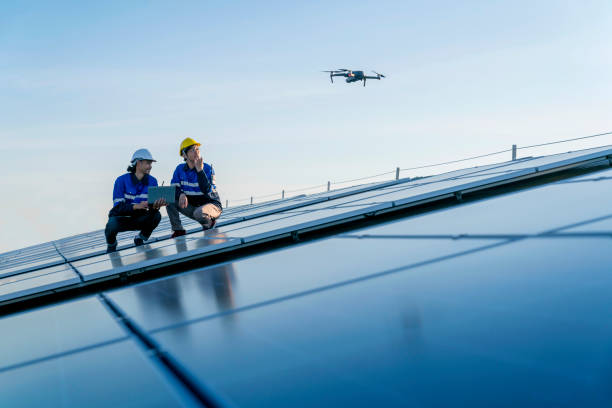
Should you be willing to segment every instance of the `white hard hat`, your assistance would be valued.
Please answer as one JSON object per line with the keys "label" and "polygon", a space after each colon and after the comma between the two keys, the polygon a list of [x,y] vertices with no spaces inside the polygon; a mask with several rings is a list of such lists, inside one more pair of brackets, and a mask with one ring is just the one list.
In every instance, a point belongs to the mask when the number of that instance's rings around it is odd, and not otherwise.
{"label": "white hard hat", "polygon": [[133,165],[136,161],[141,160],[150,160],[155,162],[157,160],[154,160],[151,154],[148,149],[143,148],[136,151],[135,151],[132,157],[131,162]]}

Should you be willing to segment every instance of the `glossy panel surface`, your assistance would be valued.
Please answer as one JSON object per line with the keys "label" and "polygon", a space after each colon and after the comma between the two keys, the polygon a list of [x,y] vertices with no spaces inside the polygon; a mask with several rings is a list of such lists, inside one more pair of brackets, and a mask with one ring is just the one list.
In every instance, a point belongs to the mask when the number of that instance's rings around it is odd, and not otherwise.
{"label": "glossy panel surface", "polygon": [[68,263],[62,263],[64,264],[57,265],[35,270],[33,271],[16,274],[0,278],[0,287],[7,284],[42,276],[52,274],[58,272],[71,271],[72,269]]}
{"label": "glossy panel surface", "polygon": [[[371,274],[422,262],[433,262],[438,259],[485,247],[500,242],[496,240],[481,240],[459,241],[447,240],[410,242],[402,240],[327,239],[256,256],[235,262],[183,274],[107,293],[120,307],[142,327],[149,330],[198,318],[219,314],[265,302],[272,301],[352,280],[364,278]],[[231,322],[234,317],[228,316],[227,320]]]}
{"label": "glossy panel surface", "polygon": [[446,180],[434,183],[424,183],[406,191],[399,191],[385,195],[385,199],[392,200],[395,205],[400,205],[443,196],[464,190],[480,187],[495,183],[504,182],[508,182],[513,179],[528,175],[534,172],[531,168],[513,171],[508,170],[502,171],[496,171],[493,173],[485,172],[463,177]]}
{"label": "glossy panel surface", "polygon": [[144,358],[141,351],[131,342],[124,341],[119,343],[61,357],[7,371],[0,372],[0,381],[2,388],[0,395],[0,405],[10,407],[132,407],[136,406],[157,407],[180,407],[180,403],[150,362]]}
{"label": "glossy panel surface", "polygon": [[[81,281],[78,275],[67,265],[62,265],[62,270],[50,273],[41,273],[41,271],[35,271],[22,273],[11,277],[0,279],[0,301],[3,301],[20,297],[35,293],[80,283]],[[56,267],[52,267],[49,269],[56,269]]]}
{"label": "glossy panel surface", "polygon": [[[240,217],[248,219],[261,216],[265,214],[271,214],[293,208],[300,207],[314,203],[326,201],[326,198],[318,197],[314,197],[308,200],[292,200],[290,199],[272,203],[259,205],[255,208],[245,209],[232,214],[232,217]],[[223,217],[219,221],[226,221]]]}
{"label": "glossy panel surface", "polygon": [[[364,184],[320,193],[312,194],[307,196],[291,197],[284,200],[279,200],[266,203],[261,203],[250,206],[246,206],[231,213],[232,217],[240,216],[248,219],[254,217],[259,217],[265,214],[270,213],[280,212],[324,202],[338,197],[342,197],[373,189],[382,188],[389,185],[395,185],[398,181],[392,181],[388,182],[384,182]],[[223,214],[219,221],[224,221]]]}
{"label": "glossy panel surface", "polygon": [[607,188],[608,181],[600,182],[556,183],[538,187],[516,193],[502,195],[472,203],[463,204],[443,210],[432,212],[402,221],[390,223],[377,227],[353,231],[350,235],[370,234],[375,235],[403,235],[444,234],[454,235],[465,234],[534,234],[559,231],[580,224],[586,225],[603,217],[612,216],[612,188]]}
{"label": "glossy panel surface", "polygon": [[[487,407],[546,406],[565,407],[586,406],[603,407],[612,404],[610,359],[611,353],[612,315],[601,312],[612,308],[612,278],[608,266],[612,260],[608,240],[580,240],[538,239],[513,243],[339,287],[245,310],[231,317],[224,316],[158,332],[154,337],[203,381],[241,406],[478,406]],[[271,261],[269,267],[294,276],[292,269]],[[369,263],[374,273],[377,264]],[[336,267],[344,260],[338,257]]]}
{"label": "glossy panel surface", "polygon": [[[527,159],[525,159],[513,162],[511,161],[487,165],[471,167],[432,175],[425,175],[425,177],[421,174],[416,178],[409,181],[409,184],[415,185],[416,184],[436,182],[464,177],[486,172],[497,171],[504,171],[504,168],[508,166],[522,161]],[[435,169],[417,169],[416,172],[422,172],[435,171]],[[412,173],[414,171],[408,171]]]}
{"label": "glossy panel surface", "polygon": [[58,251],[53,247],[48,245],[42,248],[26,248],[21,252],[1,257],[0,269],[4,269],[7,267],[15,266],[20,264],[24,264],[40,260],[53,258],[59,256]]}
{"label": "glossy panel surface", "polygon": [[20,313],[0,318],[0,346],[4,352],[0,353],[0,369],[48,356],[98,344],[125,337],[124,333],[108,312],[94,296],[86,299],[67,302],[48,307]]}
{"label": "glossy panel surface", "polygon": [[[72,248],[65,248],[61,250],[63,255],[70,261],[72,261],[85,258],[89,256],[94,256],[105,253],[107,245],[105,240],[96,240],[96,242],[84,246],[80,245]],[[133,239],[135,234],[132,232],[128,237],[117,237],[118,248],[133,247]]]}
{"label": "glossy panel surface", "polygon": [[241,238],[246,242],[255,241],[321,225],[357,216],[362,216],[366,213],[392,207],[390,203],[385,204],[373,205],[369,204],[353,206],[349,208],[332,208],[297,214],[284,214],[284,218],[278,218],[274,220],[264,221],[265,217],[252,220],[251,221],[259,223],[253,223],[246,227],[241,223],[226,227],[220,227],[219,230],[232,237]]}
{"label": "glossy panel surface", "polygon": [[[280,213],[219,228],[223,232],[229,236],[243,238],[246,242],[258,240],[295,231],[324,223],[390,207],[392,200],[396,204],[401,204],[411,201],[415,201],[450,193],[462,189],[519,176],[527,173],[515,172],[496,171],[492,173],[487,172],[457,179],[449,179],[438,182],[430,182],[417,185],[405,185],[389,187],[380,191],[370,191],[339,199],[316,204],[304,208],[315,210],[310,213],[304,214],[286,214]],[[336,204],[350,204],[350,207],[332,207]]]}
{"label": "glossy panel surface", "polygon": [[[415,181],[411,181],[404,179],[382,182],[366,184],[314,194],[307,196],[290,198],[280,201],[273,201],[269,203],[262,203],[251,206],[245,206],[239,209],[235,209],[231,214],[232,217],[240,216],[249,218],[255,216],[260,217],[264,214],[281,212],[285,213],[290,212],[294,209],[309,208],[307,209],[322,208],[326,208],[332,205],[336,205],[341,199],[346,198],[345,202],[349,202],[357,200],[362,200],[368,197],[379,195],[382,188],[386,192],[397,189],[403,189],[424,183],[433,183],[493,169],[508,165],[506,163],[463,169],[438,175]],[[223,225],[224,215],[220,218],[219,226]]]}
{"label": "glossy panel surface", "polygon": [[575,227],[571,228],[564,229],[561,233],[574,234],[608,234],[612,237],[612,213],[611,213],[600,221],[593,220],[589,220]]}
{"label": "glossy panel surface", "polygon": [[40,259],[36,259],[28,261],[23,262],[13,263],[10,265],[4,265],[0,270],[0,278],[21,273],[43,268],[54,265],[57,265],[65,262],[63,258],[57,255],[57,252],[55,256],[44,257]]}
{"label": "glossy panel surface", "polygon": [[150,244],[96,257],[72,263],[83,276],[85,280],[89,280],[134,269],[148,267],[188,256],[205,253],[241,244],[239,240],[216,238],[209,239],[205,238],[194,239],[182,237],[181,238]]}

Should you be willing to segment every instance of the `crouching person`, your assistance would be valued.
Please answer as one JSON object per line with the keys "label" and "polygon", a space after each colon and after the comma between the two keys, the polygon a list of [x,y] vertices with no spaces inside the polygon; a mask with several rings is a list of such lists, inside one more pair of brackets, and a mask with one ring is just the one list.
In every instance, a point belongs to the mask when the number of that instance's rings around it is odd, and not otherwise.
{"label": "crouching person", "polygon": [[216,189],[214,177],[215,173],[211,165],[204,162],[200,152],[200,144],[191,138],[187,138],[180,144],[180,154],[186,163],[178,165],[174,172],[171,183],[177,187],[177,204],[168,204],[167,210],[173,232],[172,238],[186,234],[181,222],[179,212],[187,217],[195,220],[201,224],[204,231],[211,228],[215,225],[216,219],[223,213],[219,195]]}
{"label": "crouching person", "polygon": [[127,169],[127,173],[117,178],[114,184],[113,197],[113,207],[109,213],[109,218],[105,230],[107,246],[107,253],[116,251],[117,247],[116,237],[119,232],[132,230],[140,232],[134,237],[134,244],[139,247],[148,239],[161,220],[160,207],[166,205],[165,201],[161,199],[152,204],[148,204],[148,186],[158,186],[157,180],[150,173],[154,160],[147,149],[139,149],[133,154],[130,166]]}

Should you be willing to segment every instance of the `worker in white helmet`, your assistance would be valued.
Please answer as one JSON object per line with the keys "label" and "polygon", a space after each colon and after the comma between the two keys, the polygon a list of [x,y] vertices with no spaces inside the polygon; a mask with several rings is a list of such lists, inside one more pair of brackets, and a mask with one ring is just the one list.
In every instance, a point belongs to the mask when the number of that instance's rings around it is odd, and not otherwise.
{"label": "worker in white helmet", "polygon": [[127,169],[127,173],[117,178],[114,184],[113,197],[113,206],[109,213],[109,218],[105,230],[107,245],[107,253],[116,251],[117,247],[116,237],[119,232],[132,230],[139,231],[133,240],[136,246],[143,245],[149,238],[152,232],[157,226],[162,218],[158,208],[166,205],[165,200],[160,199],[153,203],[148,203],[148,186],[158,186],[157,180],[150,173],[154,160],[150,152],[146,149],[140,149],[133,153],[130,165]]}

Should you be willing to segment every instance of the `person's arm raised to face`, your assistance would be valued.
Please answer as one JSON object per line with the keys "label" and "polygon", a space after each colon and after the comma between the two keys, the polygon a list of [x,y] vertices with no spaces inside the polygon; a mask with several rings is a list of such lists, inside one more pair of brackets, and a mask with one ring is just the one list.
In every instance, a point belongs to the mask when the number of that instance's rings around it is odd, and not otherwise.
{"label": "person's arm raised to face", "polygon": [[201,155],[197,157],[194,162],[195,164],[195,168],[198,173],[202,171],[204,162],[203,163],[203,158]]}

